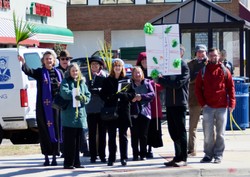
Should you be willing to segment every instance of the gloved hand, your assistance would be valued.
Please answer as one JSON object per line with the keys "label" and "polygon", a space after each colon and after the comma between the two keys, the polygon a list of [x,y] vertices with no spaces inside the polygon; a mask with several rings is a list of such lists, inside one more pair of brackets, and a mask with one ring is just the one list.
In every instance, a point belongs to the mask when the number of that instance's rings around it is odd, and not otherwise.
{"label": "gloved hand", "polygon": [[75,98],[77,101],[85,102],[86,98],[84,95],[80,94],[81,95],[76,95]]}

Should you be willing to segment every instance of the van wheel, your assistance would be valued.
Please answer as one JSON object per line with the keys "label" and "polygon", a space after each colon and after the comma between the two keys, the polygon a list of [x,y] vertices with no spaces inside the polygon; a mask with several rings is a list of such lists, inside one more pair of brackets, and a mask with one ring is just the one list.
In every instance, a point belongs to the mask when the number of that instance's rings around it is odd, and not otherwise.
{"label": "van wheel", "polygon": [[2,143],[3,135],[3,131],[1,125],[0,127],[0,145]]}
{"label": "van wheel", "polygon": [[13,133],[10,139],[13,144],[35,144],[39,143],[39,139],[38,132],[35,132],[28,130],[20,132],[16,133]]}

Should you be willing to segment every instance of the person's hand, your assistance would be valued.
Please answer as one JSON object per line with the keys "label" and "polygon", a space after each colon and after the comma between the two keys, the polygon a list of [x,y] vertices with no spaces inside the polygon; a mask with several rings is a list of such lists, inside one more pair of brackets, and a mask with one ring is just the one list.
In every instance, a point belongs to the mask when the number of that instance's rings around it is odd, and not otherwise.
{"label": "person's hand", "polygon": [[18,59],[22,64],[22,66],[25,62],[24,58],[22,56],[18,55]]}
{"label": "person's hand", "polygon": [[132,100],[132,102],[136,102],[137,100],[135,96]]}
{"label": "person's hand", "polygon": [[141,101],[142,98],[140,94],[136,94],[136,95],[135,97],[137,101]]}
{"label": "person's hand", "polygon": [[75,98],[77,101],[81,101],[82,102],[86,100],[84,95],[76,95]]}
{"label": "person's hand", "polygon": [[205,105],[204,104],[203,109],[209,106],[207,105]]}
{"label": "person's hand", "polygon": [[229,106],[229,111],[231,114],[234,110],[234,108],[230,107]]}

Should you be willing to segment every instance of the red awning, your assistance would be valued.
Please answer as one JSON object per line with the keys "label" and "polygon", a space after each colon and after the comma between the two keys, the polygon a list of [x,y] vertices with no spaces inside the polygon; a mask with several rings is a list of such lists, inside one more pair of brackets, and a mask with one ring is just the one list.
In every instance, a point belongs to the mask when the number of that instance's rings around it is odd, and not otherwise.
{"label": "red awning", "polygon": [[[8,19],[0,18],[0,43],[3,44],[14,44],[15,46],[16,42],[15,38],[14,25],[13,20]],[[25,41],[20,42],[21,45],[26,45],[30,46],[34,45],[39,46],[39,42],[36,38],[35,36],[34,36],[29,39],[23,40]]]}
{"label": "red awning", "polygon": [[241,3],[239,3],[239,16],[243,19],[249,22],[250,22],[250,11]]}

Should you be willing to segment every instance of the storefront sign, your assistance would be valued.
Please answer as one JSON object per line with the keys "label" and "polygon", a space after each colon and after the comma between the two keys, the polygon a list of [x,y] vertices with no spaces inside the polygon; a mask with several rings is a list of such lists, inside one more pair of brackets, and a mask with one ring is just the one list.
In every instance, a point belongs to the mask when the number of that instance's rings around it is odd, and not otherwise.
{"label": "storefront sign", "polygon": [[28,14],[41,16],[48,17],[52,17],[53,15],[53,11],[52,6],[42,4],[34,2],[32,2],[30,7],[27,12]]}

